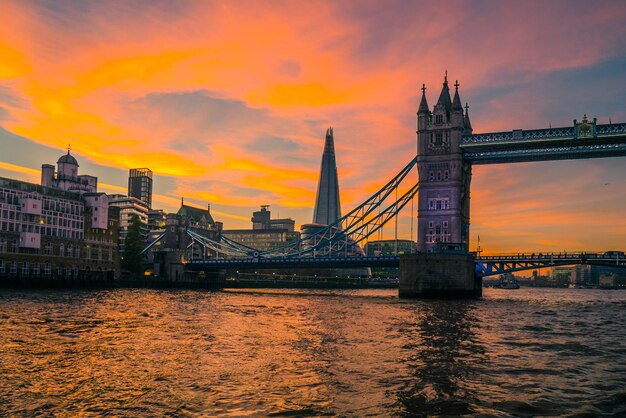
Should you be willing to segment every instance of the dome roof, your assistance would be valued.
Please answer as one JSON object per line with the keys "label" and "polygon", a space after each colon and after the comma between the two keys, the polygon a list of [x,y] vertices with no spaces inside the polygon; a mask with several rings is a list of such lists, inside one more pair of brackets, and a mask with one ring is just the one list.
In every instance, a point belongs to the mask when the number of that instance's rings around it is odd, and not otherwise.
{"label": "dome roof", "polygon": [[74,165],[79,166],[78,162],[77,161],[74,157],[70,155],[69,150],[67,154],[60,157],[57,162],[58,164],[63,163],[70,164]]}

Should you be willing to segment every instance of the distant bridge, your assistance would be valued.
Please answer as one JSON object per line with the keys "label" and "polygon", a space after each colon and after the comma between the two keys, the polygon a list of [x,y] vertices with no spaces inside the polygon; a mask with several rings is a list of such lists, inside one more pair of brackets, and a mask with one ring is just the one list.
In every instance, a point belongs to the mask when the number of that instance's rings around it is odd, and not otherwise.
{"label": "distant bridge", "polygon": [[[233,259],[219,259],[195,260],[187,262],[187,269],[192,271],[245,270],[313,268],[397,267],[400,265],[400,256],[379,256],[377,257],[276,257],[268,258],[256,257]],[[626,258],[622,252],[584,253],[550,254],[528,254],[485,256],[478,256],[475,260],[475,272],[478,277],[485,277],[527,270],[581,264],[608,267],[626,268]]]}

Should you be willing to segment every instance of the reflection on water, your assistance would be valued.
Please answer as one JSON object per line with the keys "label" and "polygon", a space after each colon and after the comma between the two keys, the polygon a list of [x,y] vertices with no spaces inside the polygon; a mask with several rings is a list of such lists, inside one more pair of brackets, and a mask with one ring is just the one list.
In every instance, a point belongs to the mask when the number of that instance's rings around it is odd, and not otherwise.
{"label": "reflection on water", "polygon": [[448,414],[459,415],[472,413],[471,405],[476,402],[479,383],[475,377],[477,364],[488,361],[481,343],[475,336],[474,330],[479,324],[471,301],[451,301],[446,303],[434,302],[420,304],[418,310],[411,306],[413,312],[417,318],[415,326],[409,328],[407,335],[399,337],[412,341],[403,347],[411,354],[407,359],[413,379],[408,387],[398,393],[398,397],[403,406],[402,411],[409,415],[416,411],[428,415]]}
{"label": "reflection on water", "polygon": [[487,289],[483,299],[470,301],[398,301],[395,291],[313,291],[309,290],[208,292],[141,290],[30,292],[4,291],[0,295],[0,416],[64,415],[171,416],[259,415],[296,416],[382,416],[473,415],[504,416],[569,415],[608,416],[626,413],[626,365],[625,326],[626,291],[520,289],[515,291]]}

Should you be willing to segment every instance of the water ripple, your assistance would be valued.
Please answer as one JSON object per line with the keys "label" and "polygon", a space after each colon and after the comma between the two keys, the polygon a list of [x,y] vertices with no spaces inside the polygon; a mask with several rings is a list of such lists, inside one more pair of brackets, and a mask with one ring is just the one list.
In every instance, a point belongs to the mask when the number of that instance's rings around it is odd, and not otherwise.
{"label": "water ripple", "polygon": [[397,300],[394,291],[339,291],[291,290],[210,292],[141,290],[31,292],[3,291],[0,297],[0,416],[215,416],[472,416],[617,416],[626,414],[626,367],[625,324],[626,292],[519,289],[515,291],[489,289],[480,301],[421,301]]}

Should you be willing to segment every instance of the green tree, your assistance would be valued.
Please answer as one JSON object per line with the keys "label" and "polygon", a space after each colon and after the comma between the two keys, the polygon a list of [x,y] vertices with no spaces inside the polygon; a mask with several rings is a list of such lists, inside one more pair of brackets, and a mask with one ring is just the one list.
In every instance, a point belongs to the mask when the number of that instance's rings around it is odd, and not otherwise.
{"label": "green tree", "polygon": [[123,268],[128,269],[134,276],[140,276],[142,272],[142,258],[141,254],[142,248],[141,227],[141,223],[137,215],[133,215],[129,222],[128,231],[124,243],[125,247],[123,255]]}

